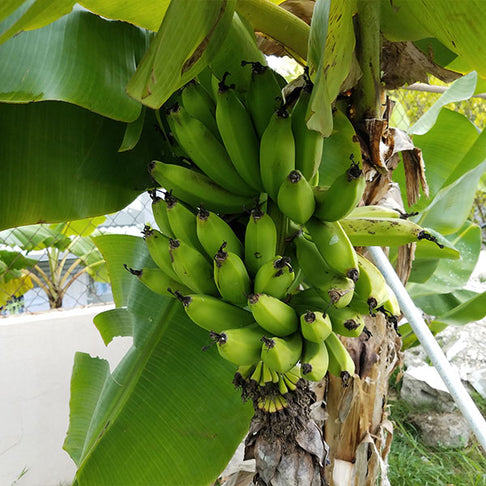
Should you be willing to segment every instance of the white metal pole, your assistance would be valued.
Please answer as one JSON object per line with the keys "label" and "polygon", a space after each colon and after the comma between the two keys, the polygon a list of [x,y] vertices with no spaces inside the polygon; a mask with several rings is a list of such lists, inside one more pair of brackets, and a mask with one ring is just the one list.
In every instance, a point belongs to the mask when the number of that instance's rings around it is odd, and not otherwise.
{"label": "white metal pole", "polygon": [[464,386],[456,370],[451,366],[439,345],[422,317],[422,315],[413,302],[381,247],[368,247],[370,254],[396,296],[401,309],[420,342],[446,385],[456,403],[482,447],[486,452],[486,421]]}

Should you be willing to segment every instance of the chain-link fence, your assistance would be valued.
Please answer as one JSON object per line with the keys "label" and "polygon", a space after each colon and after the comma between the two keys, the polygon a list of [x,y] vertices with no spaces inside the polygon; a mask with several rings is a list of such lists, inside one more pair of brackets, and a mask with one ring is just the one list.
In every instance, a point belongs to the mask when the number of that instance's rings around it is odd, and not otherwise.
{"label": "chain-link fence", "polygon": [[[150,196],[144,193],[131,204],[120,212],[100,218],[56,225],[37,225],[7,230],[0,233],[0,316],[44,311],[54,308],[68,308],[112,301],[111,287],[102,257],[91,239],[94,234],[127,234],[140,235],[145,223],[153,224]],[[402,89],[390,93],[390,97],[397,102],[390,121],[391,125],[406,130],[440,97],[440,92],[415,91]],[[448,106],[464,114],[481,129],[486,123],[485,99],[475,98]],[[484,230],[486,226],[486,192],[478,191],[471,216]],[[424,86],[420,89],[431,89]],[[441,89],[432,87],[436,91]]]}
{"label": "chain-link fence", "polygon": [[66,309],[98,303],[107,303],[113,300],[109,279],[102,256],[91,238],[96,235],[111,234],[128,234],[140,236],[145,223],[153,224],[150,196],[142,193],[134,202],[120,212],[105,217],[60,224],[41,224],[10,229],[0,232],[0,316],[4,317],[21,313],[35,313],[57,308]]}

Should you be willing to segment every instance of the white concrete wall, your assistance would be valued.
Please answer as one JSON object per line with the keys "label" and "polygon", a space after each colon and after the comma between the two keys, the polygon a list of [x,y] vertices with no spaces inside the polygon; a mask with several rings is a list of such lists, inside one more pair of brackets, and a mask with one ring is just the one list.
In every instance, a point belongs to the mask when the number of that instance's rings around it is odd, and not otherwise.
{"label": "white concrete wall", "polygon": [[114,306],[95,306],[86,308],[63,311],[53,311],[37,315],[17,316],[0,319],[0,486],[58,486],[70,483],[75,473],[75,466],[69,456],[62,448],[69,422],[70,380],[75,352],[79,351],[108,359],[112,370],[131,345],[131,338],[117,338],[106,348],[92,320],[95,315]]}

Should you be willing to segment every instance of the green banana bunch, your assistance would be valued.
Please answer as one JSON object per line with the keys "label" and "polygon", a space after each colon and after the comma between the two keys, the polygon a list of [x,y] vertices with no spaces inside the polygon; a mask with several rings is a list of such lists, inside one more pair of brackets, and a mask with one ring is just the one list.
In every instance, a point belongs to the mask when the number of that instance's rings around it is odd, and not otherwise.
{"label": "green banana bunch", "polygon": [[164,198],[161,198],[156,195],[156,190],[152,191],[149,191],[149,194],[152,199],[152,206],[151,204],[154,219],[161,233],[167,237],[174,238],[175,236],[170,228],[167,213],[166,203]]}
{"label": "green banana bunch", "polygon": [[308,282],[313,286],[315,290],[324,301],[337,307],[343,307],[348,305],[351,301],[354,291],[354,281],[332,270],[327,263],[322,257],[315,244],[305,238],[302,233],[293,240],[296,248],[297,260]]}
{"label": "green banana bunch", "polygon": [[312,187],[303,175],[299,170],[292,170],[282,183],[278,191],[277,202],[280,211],[296,223],[300,224],[304,224],[310,219],[314,212],[315,208],[315,204],[314,193]]}
{"label": "green banana bunch", "polygon": [[354,246],[399,246],[425,239],[434,242],[441,248],[444,248],[435,237],[418,225],[407,219],[395,218],[348,217],[340,221],[343,229]]}
{"label": "green banana bunch", "polygon": [[304,341],[303,352],[300,360],[301,362],[301,371],[302,377],[310,381],[320,382],[324,378],[327,372],[329,364],[329,354],[326,345],[324,341],[316,342],[308,341]]}
{"label": "green banana bunch", "polygon": [[277,98],[281,96],[281,89],[274,73],[268,66],[265,66],[258,62],[248,62],[243,61],[243,64],[251,64],[252,70],[251,79],[246,97],[246,106],[250,114],[258,136],[261,139],[277,107]]}
{"label": "green banana bunch", "polygon": [[331,321],[329,315],[323,313],[319,311],[307,311],[300,315],[300,327],[301,333],[305,340],[316,343],[321,343],[326,339],[333,330]]}
{"label": "green banana bunch", "polygon": [[178,291],[174,291],[174,294],[182,304],[187,314],[193,322],[202,328],[209,331],[220,332],[229,329],[244,327],[256,323],[251,313],[241,308],[209,295],[199,294],[183,294]]}
{"label": "green banana bunch", "polygon": [[300,333],[297,332],[287,337],[274,337],[270,338],[264,337],[262,339],[263,345],[261,351],[261,360],[272,370],[274,370],[279,373],[286,373],[296,365],[302,353],[302,339]]}
{"label": "green banana bunch", "polygon": [[287,336],[295,332],[298,328],[299,322],[298,317],[295,311],[291,306],[276,298],[266,294],[252,294],[248,296],[248,306],[253,315],[256,322],[265,330],[277,336]]}
{"label": "green banana bunch", "polygon": [[166,204],[167,217],[172,233],[175,235],[175,239],[181,240],[201,251],[203,250],[198,238],[196,228],[196,215],[187,207],[175,197],[171,193],[167,193],[165,198]]}
{"label": "green banana bunch", "polygon": [[251,281],[244,263],[240,257],[234,253],[225,251],[226,243],[225,241],[219,249],[214,258],[213,270],[214,280],[221,296],[226,300],[236,305],[245,306],[247,301],[247,297],[251,291]]}
{"label": "green banana bunch", "polygon": [[167,276],[176,281],[180,281],[172,266],[172,263],[170,253],[170,238],[163,235],[160,231],[153,229],[146,225],[143,230],[144,239],[147,246],[147,248],[152,259],[156,264]]}
{"label": "green banana bunch", "polygon": [[289,288],[293,282],[295,277],[294,271],[290,263],[290,258],[285,256],[276,256],[273,260],[269,261],[260,267],[255,276],[254,283],[254,293],[264,293],[272,296],[278,299],[283,299],[287,294]]}
{"label": "green banana bunch", "polygon": [[319,132],[307,128],[307,115],[310,97],[312,90],[312,83],[307,79],[306,85],[301,91],[298,99],[292,111],[292,129],[295,140],[295,165],[296,169],[300,170],[306,180],[311,181],[317,175],[322,156],[323,148],[323,138]]}
{"label": "green banana bunch", "polygon": [[246,197],[231,193],[221,187],[208,177],[201,173],[191,169],[177,165],[164,163],[159,161],[153,161],[150,165],[149,169],[152,176],[160,185],[168,189],[179,199],[193,207],[198,207],[203,206],[207,209],[212,211],[229,214],[241,213],[247,208],[253,207],[255,203],[254,199],[250,197]]}
{"label": "green banana bunch", "polygon": [[260,140],[260,169],[261,179],[266,193],[276,202],[280,187],[290,172],[295,169],[295,144],[292,129],[291,117],[287,111],[283,109],[278,109],[272,116]]}
{"label": "green banana bunch", "polygon": [[184,86],[181,96],[182,105],[189,115],[195,118],[205,125],[217,139],[221,140],[216,121],[215,116],[216,107],[214,101],[203,86],[194,79]]}
{"label": "green banana bunch", "polygon": [[254,276],[262,265],[271,260],[276,256],[277,237],[277,232],[275,224],[272,218],[258,207],[252,210],[246,227],[244,248],[245,254],[245,263],[250,275]]}
{"label": "green banana bunch", "polygon": [[168,276],[165,272],[159,268],[145,268],[138,270],[130,268],[126,265],[124,265],[125,269],[138,278],[138,280],[155,293],[166,296],[173,297],[175,296],[167,289],[176,289],[180,292],[190,292],[190,289],[184,285]]}
{"label": "green banana bunch", "polygon": [[246,184],[236,171],[224,146],[201,121],[193,117],[180,105],[176,105],[170,110],[168,121],[174,136],[179,144],[194,163],[204,173],[215,182],[230,192],[238,195],[247,196],[255,195],[256,191]]}
{"label": "green banana bunch", "polygon": [[330,268],[339,274],[347,277],[356,282],[359,275],[357,255],[355,250],[351,242],[338,221],[330,222],[322,221],[312,217],[308,222],[306,226],[319,252]]}
{"label": "green banana bunch", "polygon": [[335,333],[331,333],[324,342],[328,352],[329,358],[328,371],[333,375],[341,378],[346,385],[355,372],[355,364],[346,348],[339,338]]}
{"label": "green banana bunch", "polygon": [[317,187],[313,190],[316,202],[316,208],[314,216],[320,220],[332,222],[337,221],[349,215],[361,200],[366,184],[362,171],[358,164],[353,161],[351,167],[343,174],[337,177],[330,187]]}
{"label": "green banana bunch", "polygon": [[260,176],[260,169],[259,154],[260,144],[249,113],[234,91],[234,85],[228,87],[225,83],[225,78],[228,73],[224,73],[223,80],[219,83],[218,87],[216,111],[216,122],[225,147],[235,169],[248,186],[252,187],[255,192],[263,192],[263,188]]}
{"label": "green banana bunch", "polygon": [[169,250],[173,268],[180,281],[194,292],[216,296],[220,295],[213,279],[213,268],[204,255],[190,245],[181,240],[169,239]]}
{"label": "green banana bunch", "polygon": [[355,282],[355,287],[353,299],[349,305],[360,312],[373,314],[374,309],[378,306],[382,305],[388,298],[388,291],[386,282],[383,276],[376,266],[366,258],[358,254],[359,279]]}
{"label": "green banana bunch", "polygon": [[332,326],[332,331],[343,336],[350,337],[356,337],[360,335],[365,325],[363,316],[360,312],[348,307],[338,309],[330,307],[328,311]]}
{"label": "green banana bunch", "polygon": [[237,365],[249,365],[257,363],[260,359],[262,344],[261,340],[264,335],[265,331],[256,324],[245,327],[225,330],[220,333],[212,332],[210,334],[211,339],[216,342],[219,353],[223,358]]}
{"label": "green banana bunch", "polygon": [[241,242],[236,235],[229,224],[215,213],[208,211],[203,208],[199,208],[196,220],[196,231],[198,239],[208,256],[214,257],[223,243],[226,242],[226,250],[236,254],[241,258],[243,254],[243,247]]}

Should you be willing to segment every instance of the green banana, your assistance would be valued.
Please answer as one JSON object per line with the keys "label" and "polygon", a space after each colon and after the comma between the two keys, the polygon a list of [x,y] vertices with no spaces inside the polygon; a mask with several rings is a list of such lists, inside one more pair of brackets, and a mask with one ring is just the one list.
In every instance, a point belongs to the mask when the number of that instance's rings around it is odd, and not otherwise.
{"label": "green banana", "polygon": [[355,250],[348,237],[338,221],[330,222],[322,221],[312,217],[308,222],[306,226],[319,252],[330,268],[336,272],[349,278],[355,282],[358,278],[359,274],[357,255]]}
{"label": "green banana", "polygon": [[215,182],[230,192],[238,195],[249,196],[256,194],[256,191],[246,184],[236,171],[224,146],[201,121],[189,115],[185,109],[180,105],[176,105],[171,109],[168,119],[171,129],[177,141],[192,161],[210,178]]}
{"label": "green banana", "polygon": [[329,302],[322,298],[314,287],[310,287],[306,289],[299,291],[294,294],[292,294],[289,303],[296,311],[299,316],[306,313],[310,310],[311,308],[313,312],[319,311],[325,314],[330,304]]}
{"label": "green banana", "polygon": [[279,373],[286,373],[296,365],[302,353],[302,339],[300,333],[297,332],[287,337],[274,337],[270,338],[264,337],[262,338],[263,344],[261,351],[261,360],[271,369]]}
{"label": "green banana", "polygon": [[125,265],[125,269],[129,271],[133,275],[134,275],[148,288],[154,292],[161,295],[172,297],[175,296],[167,289],[176,289],[181,292],[190,292],[189,288],[177,281],[169,277],[164,271],[159,268],[144,268],[140,270],[132,269]]}
{"label": "green banana", "polygon": [[263,360],[262,361],[262,371],[261,375],[260,382],[259,381],[260,386],[264,386],[269,383],[273,382],[272,370],[267,366]]}
{"label": "green banana", "polygon": [[281,395],[286,395],[288,392],[289,394],[289,388],[285,382],[284,377],[283,379],[283,374],[279,374],[279,378],[278,385],[279,391]]}
{"label": "green banana", "polygon": [[224,45],[212,56],[209,62],[210,67],[215,76],[221,79],[225,72],[229,71],[236,86],[239,93],[246,93],[251,82],[251,73],[249,69],[242,64],[244,60],[262,63],[266,63],[265,57],[262,52],[258,49],[254,30],[244,17],[235,12],[232,21],[229,31],[224,41]]}
{"label": "green banana", "polygon": [[397,319],[401,314],[401,310],[396,296],[392,289],[386,283],[387,293],[387,297],[385,301],[379,306],[377,310],[380,310],[389,316],[393,316]]}
{"label": "green banana", "polygon": [[311,181],[318,171],[322,156],[324,139],[319,132],[307,128],[307,114],[312,87],[312,83],[308,82],[301,91],[298,99],[292,111],[292,129],[295,140],[295,166],[304,176],[307,181]]}
{"label": "green banana", "polygon": [[315,217],[321,220],[332,222],[337,221],[349,215],[361,200],[366,185],[366,181],[359,165],[353,161],[351,166],[347,171],[336,178],[329,187],[325,188],[316,187],[314,191],[314,195],[316,203]]}
{"label": "green banana", "polygon": [[161,270],[174,280],[181,281],[173,269],[170,253],[170,238],[166,237],[159,230],[152,229],[148,226],[145,226],[143,232],[145,243],[146,241],[147,248],[152,259]]}
{"label": "green banana", "polygon": [[328,371],[335,376],[340,377],[346,385],[355,372],[355,364],[346,348],[339,338],[335,333],[331,333],[328,338],[324,342],[328,351],[329,359]]}
{"label": "green banana", "polygon": [[307,311],[300,315],[300,327],[302,335],[307,341],[318,343],[323,342],[333,330],[331,321],[329,315],[323,313],[319,311]]}
{"label": "green banana", "polygon": [[349,305],[363,313],[368,313],[372,314],[374,309],[378,306],[382,305],[388,298],[388,294],[386,282],[383,276],[376,266],[362,255],[358,254],[359,279],[355,282],[355,287],[353,299]]}
{"label": "green banana", "polygon": [[366,206],[359,206],[354,208],[346,217],[351,218],[384,218],[403,218],[405,219],[410,216],[416,215],[418,213],[411,213],[409,216],[407,213],[403,213],[398,210],[392,209],[384,206],[376,205],[368,205]]}
{"label": "green banana", "polygon": [[216,106],[213,100],[204,87],[195,80],[191,80],[183,89],[181,95],[182,105],[188,114],[200,121],[208,128],[215,137],[221,140],[215,117]]}
{"label": "green banana", "polygon": [[293,282],[295,275],[294,271],[290,263],[290,258],[287,257],[277,256],[273,260],[269,261],[260,267],[255,276],[254,283],[254,293],[264,293],[280,299],[284,298],[287,294],[287,290]]}
{"label": "green banana", "polygon": [[329,364],[329,354],[326,345],[324,341],[318,342],[304,341],[303,351],[301,359],[301,370],[302,378],[312,381],[319,382],[324,378],[327,372]]}
{"label": "green banana", "polygon": [[172,232],[168,219],[165,199],[161,198],[156,195],[156,190],[152,191],[149,191],[150,196],[152,199],[152,210],[155,221],[161,233],[166,236],[170,238],[174,238],[175,236]]}
{"label": "green banana", "polygon": [[251,276],[254,276],[262,265],[271,260],[276,256],[277,237],[277,232],[275,224],[272,218],[258,207],[252,210],[246,227],[245,236],[245,243],[244,247],[245,253],[245,263]]}
{"label": "green banana", "polygon": [[253,364],[249,364],[251,365],[242,365],[238,367],[237,372],[241,377],[242,378],[246,380],[250,378],[250,377],[254,371],[256,366]]}
{"label": "green banana", "polygon": [[251,78],[246,98],[246,105],[250,114],[258,136],[261,138],[271,119],[277,107],[277,98],[281,96],[281,89],[277,80],[272,70],[267,66],[262,65],[258,62],[251,62],[247,63],[243,60],[243,64],[251,64],[252,69]]}
{"label": "green banana", "polygon": [[175,239],[181,240],[201,251],[203,250],[198,238],[196,228],[196,215],[187,207],[175,197],[171,194],[167,192],[165,199],[166,203],[167,217],[172,233],[175,235]]}
{"label": "green banana", "polygon": [[358,217],[352,218],[348,217],[340,221],[343,229],[346,233],[354,246],[399,246],[425,239],[436,243],[441,249],[443,247],[434,236],[427,232],[423,228],[409,220],[397,218],[380,218]]}
{"label": "green banana", "polygon": [[297,260],[308,282],[311,284],[322,299],[336,307],[343,307],[348,305],[353,297],[354,287],[354,281],[332,270],[322,257],[314,243],[308,240],[301,233],[294,241],[297,256]]}
{"label": "green banana", "polygon": [[183,294],[177,291],[173,293],[182,303],[187,314],[193,322],[202,328],[211,331],[220,332],[229,329],[244,327],[256,323],[251,313],[241,308],[209,295],[199,294]]}
{"label": "green banana", "polygon": [[212,332],[210,334],[211,339],[216,342],[219,353],[223,358],[239,366],[255,364],[260,361],[261,350],[262,344],[261,340],[264,334],[264,330],[256,324],[240,328],[232,329],[228,329],[220,333]]}
{"label": "green banana", "polygon": [[245,182],[257,192],[263,192],[263,186],[260,177],[259,146],[260,148],[259,140],[256,133],[249,113],[234,91],[234,85],[228,87],[225,83],[227,72],[220,83],[217,95],[216,116],[217,125],[227,152],[237,172]]}
{"label": "green banana", "polygon": [[263,363],[260,359],[256,365],[254,370],[250,377],[250,380],[252,380],[256,382],[256,383],[260,383],[262,375],[263,365]]}
{"label": "green banana", "polygon": [[214,282],[212,265],[208,261],[204,255],[190,245],[181,240],[169,239],[169,250],[173,268],[180,281],[188,287],[194,292],[216,296],[218,296],[218,290]]}
{"label": "green banana", "polygon": [[222,297],[226,300],[236,305],[245,306],[247,301],[247,297],[251,291],[251,281],[244,263],[240,257],[236,254],[225,250],[226,242],[224,242],[219,249],[214,258],[213,273],[214,277],[214,281]]}
{"label": "green banana", "polygon": [[255,202],[254,198],[240,196],[227,191],[203,174],[191,169],[177,165],[169,164],[158,161],[153,161],[149,167],[151,174],[158,183],[172,192],[177,198],[194,207],[204,206],[206,209],[217,212],[229,214],[241,213],[246,209],[254,206]]}
{"label": "green banana", "polygon": [[267,331],[277,336],[287,336],[295,332],[298,328],[299,320],[295,311],[291,306],[276,298],[266,294],[252,294],[248,296],[248,306],[253,315],[256,322]]}
{"label": "green banana", "polygon": [[314,212],[315,206],[314,192],[310,184],[299,170],[292,170],[282,183],[278,191],[277,202],[280,211],[295,222],[299,224],[304,224],[310,219]]}
{"label": "green banana", "polygon": [[329,308],[329,315],[332,325],[332,331],[343,336],[350,337],[356,337],[360,335],[365,325],[363,316],[360,312],[348,307],[338,309],[334,308]]}
{"label": "green banana", "polygon": [[277,201],[278,194],[280,187],[290,172],[295,169],[295,144],[292,129],[291,118],[288,112],[283,109],[278,109],[271,118],[261,138],[260,145],[260,173],[264,189],[273,200]]}
{"label": "green banana", "polygon": [[207,254],[213,259],[223,243],[226,242],[226,250],[236,254],[241,258],[243,254],[243,247],[241,242],[233,231],[229,224],[215,213],[199,208],[196,220],[196,230],[199,241]]}

